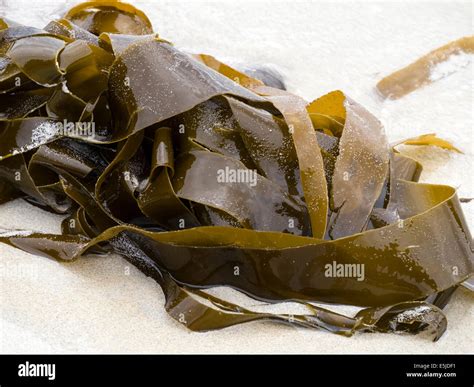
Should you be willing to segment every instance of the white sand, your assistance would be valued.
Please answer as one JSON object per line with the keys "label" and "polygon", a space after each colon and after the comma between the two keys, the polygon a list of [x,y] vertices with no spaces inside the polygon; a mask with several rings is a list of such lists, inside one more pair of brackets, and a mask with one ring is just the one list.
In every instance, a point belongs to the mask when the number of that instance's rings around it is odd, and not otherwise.
{"label": "white sand", "polygon": [[[450,67],[442,79],[399,100],[382,103],[374,94],[373,87],[380,78],[409,63],[431,50],[450,41],[473,33],[471,3],[440,2],[371,3],[359,1],[351,3],[240,2],[136,1],[137,5],[147,13],[162,36],[189,50],[250,63],[273,63],[287,78],[289,88],[310,100],[339,87],[374,112],[383,121],[391,141],[431,132],[450,140],[466,154],[461,155],[441,150],[434,153],[423,150],[418,154],[426,165],[422,180],[450,184],[458,187],[460,197],[474,197],[472,178],[473,162],[473,64],[465,61],[452,72]],[[447,332],[436,344],[420,337],[383,334],[361,334],[349,339],[326,333],[299,329],[268,323],[254,323],[209,333],[191,333],[167,316],[163,308],[163,295],[158,285],[132,267],[120,257],[88,257],[71,264],[62,264],[0,245],[0,353],[77,353],[144,352],[177,353],[473,353],[474,295],[461,288],[446,309],[449,324]],[[60,217],[42,211],[20,200],[0,206],[0,229],[22,228],[58,233]],[[64,1],[42,1],[35,6],[26,0],[0,2],[0,14],[21,22],[40,26],[59,8],[64,8]],[[474,203],[462,204],[472,229],[474,222]]]}

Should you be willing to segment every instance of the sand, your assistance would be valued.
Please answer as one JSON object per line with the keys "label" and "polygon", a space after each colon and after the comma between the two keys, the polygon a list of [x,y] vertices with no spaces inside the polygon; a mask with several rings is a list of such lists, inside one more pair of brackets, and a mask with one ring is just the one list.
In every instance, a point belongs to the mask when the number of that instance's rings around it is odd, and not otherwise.
{"label": "sand", "polygon": [[[209,53],[230,61],[257,64],[271,64],[284,74],[289,89],[310,100],[339,87],[383,120],[390,142],[433,131],[466,152],[462,155],[442,150],[410,149],[426,165],[421,180],[453,185],[458,188],[460,197],[474,197],[472,178],[473,159],[473,65],[471,57],[455,61],[435,72],[436,82],[396,101],[384,102],[378,99],[373,88],[379,79],[433,49],[457,38],[471,34],[474,28],[471,2],[412,2],[396,3],[374,2],[245,2],[135,1],[149,16],[161,36],[190,51]],[[167,316],[163,308],[163,295],[159,286],[118,256],[90,256],[73,263],[63,264],[0,245],[0,353],[469,353],[473,353],[474,294],[460,288],[446,309],[449,330],[434,344],[425,337],[388,334],[359,334],[350,339],[322,332],[299,329],[272,323],[253,323],[208,333],[191,333]],[[0,229],[19,228],[59,233],[60,216],[49,214],[20,200],[0,206]],[[0,14],[20,22],[40,26],[66,6],[64,1],[43,1],[35,6],[24,0],[0,2]],[[462,204],[472,230],[474,223],[474,203]],[[218,289],[216,293],[234,297],[234,292]]]}

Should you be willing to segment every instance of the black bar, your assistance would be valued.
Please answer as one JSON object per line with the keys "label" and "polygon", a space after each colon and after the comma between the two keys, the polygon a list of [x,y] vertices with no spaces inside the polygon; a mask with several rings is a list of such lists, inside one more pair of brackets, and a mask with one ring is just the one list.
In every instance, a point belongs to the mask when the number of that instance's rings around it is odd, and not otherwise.
{"label": "black bar", "polygon": [[[427,385],[470,386],[474,385],[473,359],[472,355],[315,355],[311,356],[295,355],[262,355],[231,355],[225,356],[207,355],[0,355],[0,387],[6,387],[27,385],[42,386],[66,386],[80,384],[87,386],[92,384],[105,383],[109,386],[114,383],[124,384],[129,383],[134,386],[168,384],[170,380],[175,380],[174,385],[181,386],[189,383],[206,385],[212,381],[225,385],[230,383],[241,384],[255,384],[259,379],[267,385],[272,380],[294,384],[302,380],[308,380],[315,386],[338,385],[342,383],[369,386]],[[44,376],[31,376],[35,372]]]}

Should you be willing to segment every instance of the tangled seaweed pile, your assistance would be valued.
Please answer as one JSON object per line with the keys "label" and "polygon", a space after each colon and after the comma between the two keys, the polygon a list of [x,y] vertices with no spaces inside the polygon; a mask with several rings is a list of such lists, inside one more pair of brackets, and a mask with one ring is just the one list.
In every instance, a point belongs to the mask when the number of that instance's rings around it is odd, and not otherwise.
{"label": "tangled seaweed pile", "polygon": [[[262,318],[351,336],[355,331],[402,332],[416,333],[429,328],[437,340],[447,328],[442,310],[457,287],[474,273],[472,241],[453,187],[417,183],[422,166],[388,144],[381,124],[371,113],[338,90],[310,103],[232,68],[207,55],[189,55],[156,36],[146,15],[129,4],[108,1],[83,3],[41,29],[19,25],[6,19],[0,20],[0,204],[20,197],[44,209],[67,215],[62,224],[62,236],[17,230],[0,233],[0,241],[32,253],[68,262],[89,253],[119,253],[160,284],[167,298],[165,307],[170,316],[194,331],[211,330]],[[232,287],[254,298],[271,302],[297,301],[307,306],[307,315],[259,313],[212,296],[202,289],[223,285]],[[346,304],[363,307],[355,316],[345,316],[321,307],[321,303]],[[453,147],[433,136],[424,136],[407,143]],[[364,278],[350,274],[363,267]]]}

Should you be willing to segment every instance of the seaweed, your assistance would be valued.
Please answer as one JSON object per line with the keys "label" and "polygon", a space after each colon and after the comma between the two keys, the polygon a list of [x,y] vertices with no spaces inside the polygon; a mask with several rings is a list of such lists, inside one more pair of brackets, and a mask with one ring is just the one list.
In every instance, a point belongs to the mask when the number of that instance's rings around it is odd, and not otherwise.
{"label": "seaweed", "polygon": [[451,42],[430,52],[407,66],[385,77],[376,84],[376,89],[383,98],[394,99],[398,99],[411,92],[430,83],[434,80],[432,76],[432,71],[435,66],[446,61],[455,55],[466,54],[474,54],[474,36],[467,36]]}
{"label": "seaweed", "polygon": [[[0,231],[0,241],[29,252],[67,262],[90,254],[119,253],[162,286],[169,315],[193,331],[205,331],[256,320],[270,320],[349,336],[357,332],[417,332],[430,329],[437,340],[448,324],[442,310],[459,284],[467,287],[474,271],[472,239],[454,188],[417,182],[423,167],[388,144],[380,120],[341,91],[334,91],[310,103],[272,83],[268,84],[204,54],[194,55],[181,51],[155,33],[147,16],[129,4],[107,1],[80,4],[41,30],[2,20],[0,24],[0,204],[20,197],[42,208],[65,215],[61,236],[17,230]],[[207,288],[225,285],[268,303],[295,301],[307,307],[307,314],[295,315],[256,312],[206,293]],[[439,146],[456,151],[452,145],[430,134],[403,142],[407,145]],[[344,316],[324,304],[355,305],[361,309],[355,316]]]}

